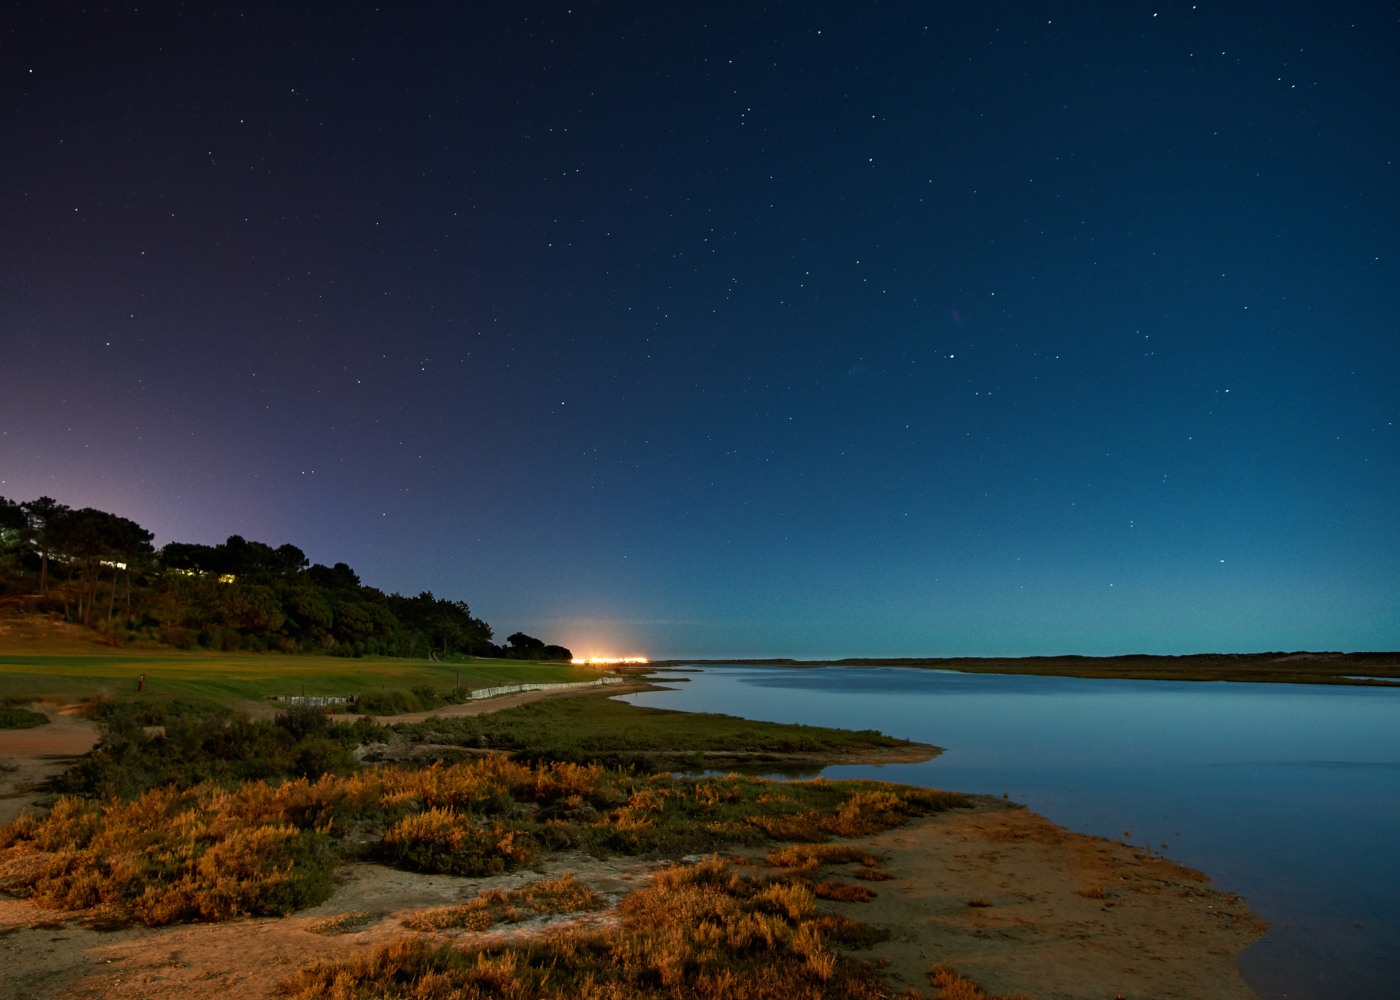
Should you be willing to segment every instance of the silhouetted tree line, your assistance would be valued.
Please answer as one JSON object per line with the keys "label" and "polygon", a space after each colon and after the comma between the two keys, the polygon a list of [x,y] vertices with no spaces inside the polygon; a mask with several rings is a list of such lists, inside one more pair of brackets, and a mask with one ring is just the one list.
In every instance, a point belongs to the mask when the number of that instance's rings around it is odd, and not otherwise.
{"label": "silhouetted tree line", "polygon": [[155,550],[152,533],[126,518],[91,508],[73,509],[46,496],[23,504],[0,496],[0,598],[39,611],[52,611],[121,642],[156,641],[181,648],[328,653],[340,655],[430,656],[460,654],[527,659],[569,659],[571,651],[518,632],[498,646],[488,623],[472,615],[466,602],[443,599],[425,591],[411,598],[365,586],[348,564],[314,565],[296,545],[272,546],[235,535],[218,545],[173,542]]}

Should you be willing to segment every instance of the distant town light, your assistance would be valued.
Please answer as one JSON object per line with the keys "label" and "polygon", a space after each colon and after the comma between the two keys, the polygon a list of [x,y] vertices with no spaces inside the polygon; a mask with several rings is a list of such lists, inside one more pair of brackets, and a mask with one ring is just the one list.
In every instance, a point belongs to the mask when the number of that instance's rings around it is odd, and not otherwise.
{"label": "distant town light", "polygon": [[576,657],[571,660],[572,665],[608,665],[631,664],[646,664],[650,661],[645,657]]}

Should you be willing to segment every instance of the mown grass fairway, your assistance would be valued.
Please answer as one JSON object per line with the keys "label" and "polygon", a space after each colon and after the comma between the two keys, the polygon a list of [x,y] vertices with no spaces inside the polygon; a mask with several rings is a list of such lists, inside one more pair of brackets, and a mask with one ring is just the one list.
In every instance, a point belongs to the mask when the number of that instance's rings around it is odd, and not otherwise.
{"label": "mown grass fairway", "polygon": [[439,693],[509,684],[587,681],[600,676],[596,670],[565,664],[479,658],[439,663],[426,660],[370,657],[359,659],[323,656],[187,652],[115,651],[108,653],[78,654],[17,653],[0,655],[0,699],[174,698],[232,706],[249,701],[259,702],[279,695],[352,696],[379,691],[430,688]]}

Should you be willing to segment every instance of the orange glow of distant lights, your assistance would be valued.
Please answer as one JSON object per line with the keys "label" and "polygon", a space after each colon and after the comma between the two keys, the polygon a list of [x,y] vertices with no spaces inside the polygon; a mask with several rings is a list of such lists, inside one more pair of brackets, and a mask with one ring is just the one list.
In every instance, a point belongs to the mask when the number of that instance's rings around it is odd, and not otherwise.
{"label": "orange glow of distant lights", "polygon": [[612,665],[621,665],[646,664],[650,661],[645,657],[610,657],[593,656],[589,657],[576,657],[570,662],[575,665],[601,666]]}

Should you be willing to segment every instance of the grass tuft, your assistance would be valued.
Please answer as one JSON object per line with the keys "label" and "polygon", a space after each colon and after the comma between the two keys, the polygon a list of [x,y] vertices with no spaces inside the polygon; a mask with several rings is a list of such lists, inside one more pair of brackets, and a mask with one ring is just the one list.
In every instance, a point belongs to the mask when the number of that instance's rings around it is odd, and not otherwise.
{"label": "grass tuft", "polygon": [[847,957],[835,949],[872,937],[858,922],[817,913],[813,896],[804,886],[744,876],[716,857],[663,870],[648,885],[629,894],[620,905],[616,926],[572,929],[519,944],[492,943],[477,947],[437,947],[415,938],[397,939],[369,953],[303,970],[283,987],[283,995],[295,999],[368,997],[444,1000],[448,998],[531,997],[549,999],[611,1000],[685,997],[697,1000],[815,1000],[822,997],[867,1000],[890,996],[875,964]]}
{"label": "grass tuft", "polygon": [[518,922],[539,916],[593,912],[606,907],[605,900],[568,872],[559,878],[533,882],[519,889],[504,892],[494,889],[484,891],[466,903],[420,911],[403,920],[404,927],[418,931],[437,931],[451,929],[483,931],[496,924]]}
{"label": "grass tuft", "polygon": [[831,881],[825,881],[814,885],[813,890],[814,894],[819,898],[836,901],[857,902],[866,902],[879,894],[873,889],[867,886]]}
{"label": "grass tuft", "polygon": [[[879,830],[959,801],[942,793],[870,782],[783,783],[739,777],[692,779],[566,763],[528,764],[496,756],[458,764],[414,770],[387,768],[312,780],[250,781],[229,789],[209,782],[185,790],[172,786],[149,790],[129,802],[61,797],[46,817],[25,816],[0,830],[0,887],[57,909],[100,909],[112,919],[150,925],[287,913],[325,900],[332,890],[331,871],[340,859],[370,855],[415,870],[480,876],[529,865],[543,850],[567,847],[592,853],[678,856],[714,850],[729,843],[763,843],[773,830],[797,824],[808,839],[853,826]],[[879,862],[839,845],[815,845],[792,855],[794,865],[832,863],[837,856],[866,865]]]}
{"label": "grass tuft", "polygon": [[307,926],[307,930],[313,933],[325,935],[336,935],[357,932],[380,918],[380,914],[371,913],[366,911],[350,911],[322,919]]}
{"label": "grass tuft", "polygon": [[935,964],[929,972],[930,984],[936,989],[935,1000],[1035,1000],[1028,995],[1021,993],[1006,995],[995,994],[986,991],[975,983],[961,976],[954,967],[946,964]]}

